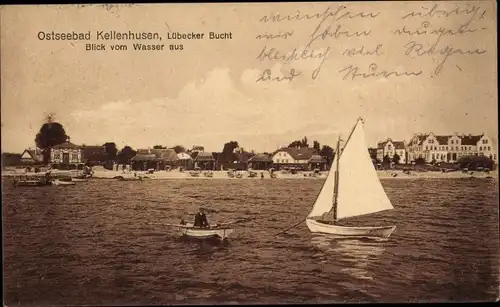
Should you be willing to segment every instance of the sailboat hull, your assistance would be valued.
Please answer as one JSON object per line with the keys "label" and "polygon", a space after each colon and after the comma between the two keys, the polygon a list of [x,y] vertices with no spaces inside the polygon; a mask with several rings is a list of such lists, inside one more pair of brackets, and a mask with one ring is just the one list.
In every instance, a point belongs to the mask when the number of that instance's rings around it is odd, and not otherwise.
{"label": "sailboat hull", "polygon": [[395,230],[396,226],[365,227],[361,227],[341,226],[329,224],[322,223],[311,219],[306,219],[307,226],[311,232],[316,233],[322,233],[334,235],[354,237],[364,237],[369,238],[373,237],[380,238],[388,238]]}

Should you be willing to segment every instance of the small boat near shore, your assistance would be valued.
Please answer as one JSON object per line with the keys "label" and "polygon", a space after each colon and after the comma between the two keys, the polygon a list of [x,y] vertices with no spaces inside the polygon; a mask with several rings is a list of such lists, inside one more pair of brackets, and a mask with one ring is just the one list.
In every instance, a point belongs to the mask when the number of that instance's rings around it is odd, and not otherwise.
{"label": "small boat near shore", "polygon": [[217,225],[213,227],[208,228],[204,228],[194,227],[192,223],[188,223],[184,225],[182,224],[167,224],[167,226],[171,226],[176,228],[182,236],[194,239],[214,239],[225,240],[230,234],[234,232],[234,229],[223,225]]}
{"label": "small boat near shore", "polygon": [[14,181],[13,184],[15,187],[20,186],[44,186],[51,185],[51,183],[46,177],[38,176],[33,176],[25,175],[23,176],[22,175],[14,177]]}
{"label": "small boat near shore", "polygon": [[74,182],[86,182],[89,180],[85,178],[76,178],[74,177],[70,179]]}
{"label": "small boat near shore", "polygon": [[51,181],[52,185],[60,186],[64,186],[75,185],[76,183],[72,181],[68,181],[59,179],[52,179]]}

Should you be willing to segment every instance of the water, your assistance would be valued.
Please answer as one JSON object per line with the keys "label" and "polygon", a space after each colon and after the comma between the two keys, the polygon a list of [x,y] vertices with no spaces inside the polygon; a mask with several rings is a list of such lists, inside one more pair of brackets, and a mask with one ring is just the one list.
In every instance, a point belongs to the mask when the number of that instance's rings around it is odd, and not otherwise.
{"label": "water", "polygon": [[[140,182],[124,182],[109,180],[95,180],[73,186],[57,187],[14,188],[5,181],[3,202],[4,226],[4,281],[5,305],[75,305],[239,303],[384,302],[433,301],[476,301],[497,299],[499,289],[499,269],[498,188],[496,180],[399,180],[390,179],[381,181],[396,210],[375,214],[370,218],[356,218],[353,222],[381,225],[394,224],[398,226],[388,241],[337,239],[311,234],[303,224],[276,238],[276,233],[294,224],[307,214],[322,183],[318,180],[155,180]],[[179,240],[173,231],[160,223],[178,223],[182,217],[189,221],[200,205],[205,205],[214,211],[208,215],[210,222],[222,222],[244,217],[255,217],[253,221],[237,225],[228,245],[212,246]]]}

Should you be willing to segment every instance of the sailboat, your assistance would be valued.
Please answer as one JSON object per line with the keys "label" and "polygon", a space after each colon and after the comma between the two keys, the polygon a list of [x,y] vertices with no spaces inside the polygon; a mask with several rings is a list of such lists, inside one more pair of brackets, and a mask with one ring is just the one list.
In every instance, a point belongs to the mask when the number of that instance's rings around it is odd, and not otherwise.
{"label": "sailboat", "polygon": [[340,138],[338,139],[336,153],[332,166],[309,214],[306,219],[307,226],[311,232],[344,236],[367,237],[377,237],[388,238],[397,226],[383,226],[377,227],[367,226],[338,226],[338,221],[345,218],[365,215],[377,212],[394,209],[381,184],[366,147],[363,125],[363,119],[358,118],[341,152],[340,149]]}

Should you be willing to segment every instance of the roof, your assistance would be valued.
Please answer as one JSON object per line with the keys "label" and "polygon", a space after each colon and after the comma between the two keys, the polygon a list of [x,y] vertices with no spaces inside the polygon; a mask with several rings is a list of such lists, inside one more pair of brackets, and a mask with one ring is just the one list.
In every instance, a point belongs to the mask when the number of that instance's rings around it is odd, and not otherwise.
{"label": "roof", "polygon": [[23,157],[24,153],[28,153],[28,154],[31,158],[32,159],[36,162],[42,162],[43,160],[43,154],[42,156],[41,152],[38,152],[35,150],[27,149],[20,155],[21,160],[23,160],[22,155]]}
{"label": "roof", "polygon": [[150,149],[151,153],[155,155],[158,159],[165,161],[174,161],[178,160],[177,154],[176,153],[174,149]]}
{"label": "roof", "polygon": [[472,145],[476,146],[479,141],[482,137],[484,135],[470,135],[466,136],[460,136],[461,140],[461,144],[464,145]]}
{"label": "roof", "polygon": [[322,163],[326,162],[325,160],[322,156],[318,155],[314,155],[309,159],[309,163]]}
{"label": "roof", "polygon": [[149,154],[139,153],[130,160],[135,161],[154,161],[158,160],[155,154]]}
{"label": "roof", "polygon": [[275,154],[279,153],[280,152],[286,152],[295,160],[308,160],[314,155],[318,154],[317,150],[315,148],[307,147],[293,147],[289,148],[283,148],[276,151]]}
{"label": "roof", "polygon": [[405,145],[404,141],[393,141],[390,138],[385,141],[380,143],[378,143],[378,148],[380,149],[384,148],[389,141],[394,145],[395,149],[405,149]]}
{"label": "roof", "polygon": [[141,159],[150,159],[145,157],[148,156],[152,155],[154,156],[156,160],[163,161],[174,161],[178,160],[177,154],[176,154],[174,149],[138,149],[137,151],[137,155],[141,155]]}
{"label": "roof", "polygon": [[190,155],[184,152],[181,152],[177,154],[177,158],[180,160],[190,160],[193,158]]}
{"label": "roof", "polygon": [[448,143],[449,138],[451,138],[451,136],[435,136],[436,140],[437,140],[439,145],[447,145]]}
{"label": "roof", "polygon": [[199,152],[195,159],[195,161],[201,162],[208,161],[215,161],[215,160],[211,152]]}
{"label": "roof", "polygon": [[426,140],[429,135],[430,134],[419,134],[421,135],[417,135],[419,143],[418,141],[418,145],[422,145],[425,140]]}
{"label": "roof", "polygon": [[234,152],[235,161],[237,161],[241,163],[245,163],[249,161],[255,154],[248,152],[236,152],[235,154]]}
{"label": "roof", "polygon": [[272,158],[270,156],[263,153],[260,153],[255,155],[248,160],[248,162],[273,162]]}
{"label": "roof", "polygon": [[52,149],[79,149],[80,147],[68,141],[63,143],[52,147]]}

